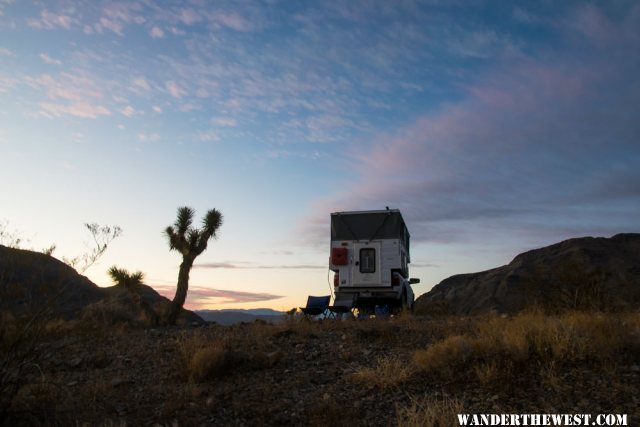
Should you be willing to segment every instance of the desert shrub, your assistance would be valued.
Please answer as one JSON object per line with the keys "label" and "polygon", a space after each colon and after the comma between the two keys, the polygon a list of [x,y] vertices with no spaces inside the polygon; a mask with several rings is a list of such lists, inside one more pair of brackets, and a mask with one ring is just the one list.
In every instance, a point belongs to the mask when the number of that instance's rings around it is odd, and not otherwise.
{"label": "desert shrub", "polygon": [[211,345],[209,346],[198,350],[190,357],[187,367],[189,381],[198,383],[213,379],[223,374],[225,365],[225,349],[218,345]]}
{"label": "desert shrub", "polygon": [[420,399],[413,399],[410,405],[396,408],[397,420],[398,426],[407,427],[448,427],[458,425],[458,421],[457,414],[463,413],[464,409],[462,403],[456,399],[444,398],[440,400],[432,397],[428,397]]}
{"label": "desert shrub", "polygon": [[46,318],[43,310],[39,314],[27,319],[17,319],[6,313],[1,316],[0,329],[0,425],[3,425],[16,403],[20,403],[20,392],[29,381],[27,377],[41,373],[37,361],[39,355],[37,350],[38,344],[43,335]]}
{"label": "desert shrub", "polygon": [[235,353],[228,351],[227,346],[224,341],[213,336],[205,330],[199,330],[195,331],[186,331],[178,337],[177,342],[179,356],[176,361],[179,365],[178,370],[182,373],[182,377],[186,380],[197,383],[207,381],[220,376],[227,372],[236,361]]}
{"label": "desert shrub", "polygon": [[502,376],[504,375],[500,370],[504,370],[504,366],[500,366],[497,362],[493,361],[489,362],[481,362],[474,366],[473,371],[476,377],[481,384],[485,385],[489,385],[493,383]]}
{"label": "desert shrub", "polygon": [[406,361],[396,357],[387,356],[378,358],[376,365],[374,368],[364,367],[360,368],[351,375],[352,380],[363,385],[368,385],[382,389],[386,389],[392,387],[397,386],[410,379],[413,373],[413,367],[410,361]]}
{"label": "desert shrub", "polygon": [[524,313],[511,319],[493,318],[479,324],[475,333],[450,336],[425,349],[415,351],[413,360],[416,366],[425,373],[444,376],[472,366],[478,381],[488,383],[511,375],[514,369],[535,367],[551,376],[558,365],[585,362],[597,366],[610,366],[636,354],[640,346],[640,314],[620,316],[598,313],[575,312],[557,316],[546,316],[540,313]]}
{"label": "desert shrub", "polygon": [[100,326],[111,326],[119,324],[134,324],[139,322],[138,316],[134,315],[134,311],[117,301],[111,300],[105,300],[87,306],[83,311],[81,317],[81,321],[87,325]]}
{"label": "desert shrub", "polygon": [[415,304],[414,313],[417,316],[430,316],[435,317],[448,316],[454,314],[452,309],[449,303],[444,300],[439,301],[420,301],[419,303]]}
{"label": "desert shrub", "polygon": [[427,349],[415,351],[413,360],[415,364],[424,371],[429,372],[434,372],[449,373],[469,360],[473,356],[471,352],[474,340],[468,336],[458,335],[454,335],[436,343]]}

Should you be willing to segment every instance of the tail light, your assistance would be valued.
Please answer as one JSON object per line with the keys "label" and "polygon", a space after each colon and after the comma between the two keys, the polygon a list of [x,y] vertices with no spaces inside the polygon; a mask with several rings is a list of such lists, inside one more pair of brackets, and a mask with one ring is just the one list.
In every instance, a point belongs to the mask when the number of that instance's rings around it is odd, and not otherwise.
{"label": "tail light", "polygon": [[345,247],[335,247],[331,249],[331,264],[336,265],[347,265],[348,261],[348,249]]}
{"label": "tail light", "polygon": [[334,275],[334,287],[338,287],[340,283],[339,274],[337,271]]}

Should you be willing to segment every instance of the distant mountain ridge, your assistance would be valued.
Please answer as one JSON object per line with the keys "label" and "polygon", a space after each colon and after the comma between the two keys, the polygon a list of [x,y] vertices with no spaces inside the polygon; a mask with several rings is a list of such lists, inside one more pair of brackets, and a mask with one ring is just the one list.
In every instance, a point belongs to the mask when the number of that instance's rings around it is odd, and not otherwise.
{"label": "distant mountain ridge", "polygon": [[416,300],[416,309],[418,313],[443,312],[465,315],[490,312],[513,313],[533,306],[552,311],[572,309],[620,310],[640,308],[640,233],[626,233],[607,238],[584,237],[566,240],[556,244],[519,254],[508,265],[477,273],[455,275],[444,280]]}
{"label": "distant mountain ridge", "polygon": [[243,322],[252,322],[259,319],[269,322],[278,322],[284,319],[285,313],[271,309],[265,308],[260,308],[256,309],[232,309],[210,310],[197,310],[194,312],[206,321],[213,322],[223,325],[230,325]]}

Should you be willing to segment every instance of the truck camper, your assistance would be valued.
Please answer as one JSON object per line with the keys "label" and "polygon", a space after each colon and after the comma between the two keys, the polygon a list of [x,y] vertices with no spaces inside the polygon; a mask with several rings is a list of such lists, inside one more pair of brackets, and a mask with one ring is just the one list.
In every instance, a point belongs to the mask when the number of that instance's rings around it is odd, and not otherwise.
{"label": "truck camper", "polygon": [[331,243],[329,267],[334,273],[335,301],[355,298],[355,306],[362,313],[372,313],[376,306],[386,305],[393,311],[412,310],[415,299],[411,284],[419,283],[419,279],[409,278],[410,255],[409,246],[410,235],[399,209],[388,209],[382,210],[339,212],[331,213]]}

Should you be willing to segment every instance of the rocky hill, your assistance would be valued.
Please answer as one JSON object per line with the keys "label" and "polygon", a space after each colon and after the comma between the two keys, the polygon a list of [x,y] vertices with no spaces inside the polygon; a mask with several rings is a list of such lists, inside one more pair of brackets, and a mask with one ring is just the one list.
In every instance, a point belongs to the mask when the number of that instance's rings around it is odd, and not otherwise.
{"label": "rocky hill", "polygon": [[[127,290],[117,286],[103,288],[99,287],[84,276],[77,273],[74,269],[53,257],[39,252],[10,248],[0,245],[0,312],[9,313],[14,317],[31,316],[44,310],[49,318],[75,319],[100,317],[102,321],[133,320],[141,316],[138,307]],[[160,312],[169,304],[169,300],[159,294],[149,286],[143,285],[138,290],[143,300]],[[185,322],[202,322],[201,318],[191,311],[183,310],[180,321]]]}
{"label": "rocky hill", "polygon": [[550,312],[570,309],[590,309],[603,310],[636,309],[640,307],[640,234],[617,234],[610,238],[598,238],[588,237],[571,239],[546,247],[529,251],[516,256],[508,265],[477,273],[456,275],[446,279],[416,300],[417,313],[446,312],[454,314],[476,314],[494,311],[500,313],[513,313],[529,307],[538,307]]}

